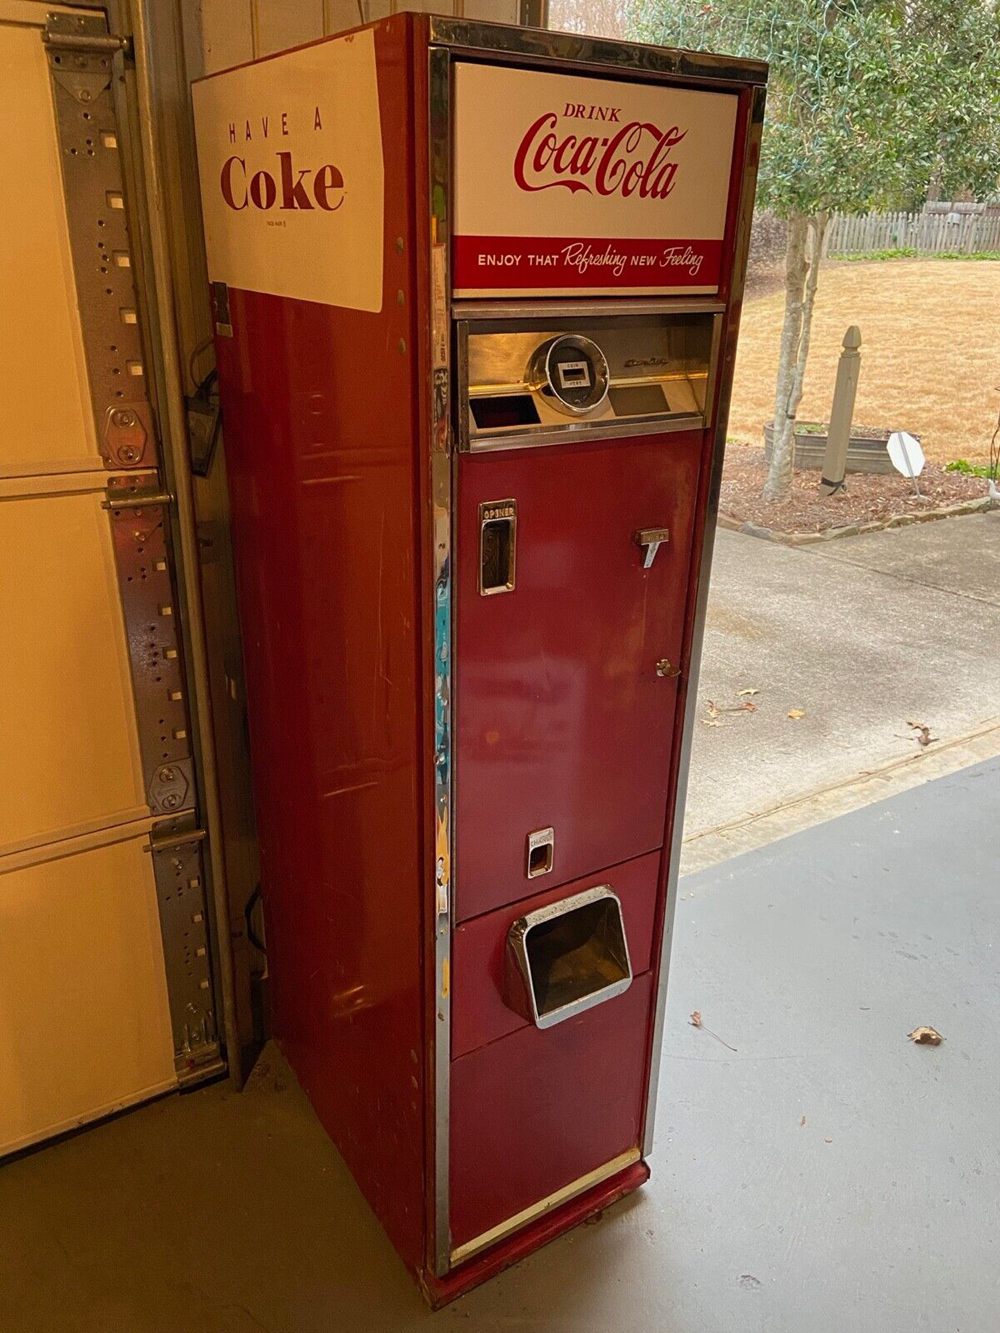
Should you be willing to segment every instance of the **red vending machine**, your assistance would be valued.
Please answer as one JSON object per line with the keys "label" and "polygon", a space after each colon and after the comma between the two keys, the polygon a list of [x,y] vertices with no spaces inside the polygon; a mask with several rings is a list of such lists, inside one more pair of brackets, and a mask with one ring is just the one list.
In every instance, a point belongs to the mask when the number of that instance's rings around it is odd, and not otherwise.
{"label": "red vending machine", "polygon": [[194,87],[201,184],[225,429],[276,1037],[394,1245],[435,1304],[459,1294],[647,1179],[687,752],[762,121],[766,66],[730,58],[405,14],[210,77]]}

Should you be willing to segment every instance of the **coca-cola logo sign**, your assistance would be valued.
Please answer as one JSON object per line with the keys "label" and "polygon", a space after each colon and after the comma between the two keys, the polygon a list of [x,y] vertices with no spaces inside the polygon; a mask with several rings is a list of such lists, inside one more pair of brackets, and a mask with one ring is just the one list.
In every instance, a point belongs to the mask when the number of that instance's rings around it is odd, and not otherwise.
{"label": "coca-cola logo sign", "polygon": [[724,278],[731,178],[740,99],[734,92],[697,89],[639,76],[620,80],[584,74],[458,61],[453,74],[454,199],[451,259],[452,290],[469,297],[515,295],[713,293]]}
{"label": "coca-cola logo sign", "polygon": [[671,156],[672,150],[685,139],[687,131],[676,125],[663,129],[650,121],[630,120],[621,124],[622,108],[569,103],[563,108],[563,118],[595,120],[616,124],[615,132],[605,135],[560,132],[560,114],[550,110],[531,123],[518,146],[513,165],[514,180],[521,190],[528,192],[556,189],[610,196],[666,199],[674,189],[679,164]]}

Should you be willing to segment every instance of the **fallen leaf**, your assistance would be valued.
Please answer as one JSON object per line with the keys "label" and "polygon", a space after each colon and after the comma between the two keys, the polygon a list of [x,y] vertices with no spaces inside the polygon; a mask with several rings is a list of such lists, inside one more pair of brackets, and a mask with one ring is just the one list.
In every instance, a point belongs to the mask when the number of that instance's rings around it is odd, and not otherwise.
{"label": "fallen leaf", "polygon": [[796,720],[803,718],[806,714],[806,709],[794,708],[788,711],[787,716],[789,719]]}
{"label": "fallen leaf", "polygon": [[802,1114],[800,1121],[800,1127],[804,1127],[806,1124],[806,1116]]}
{"label": "fallen leaf", "polygon": [[759,689],[753,688],[746,688],[738,691],[737,693],[738,697],[749,697],[757,695],[759,693]]}
{"label": "fallen leaf", "polygon": [[743,711],[753,712],[757,711],[757,705],[747,699],[741,706]]}
{"label": "fallen leaf", "polygon": [[830,1144],[834,1141],[833,1140],[832,1138],[825,1138],[824,1141],[826,1144]]}
{"label": "fallen leaf", "polygon": [[721,727],[723,724],[718,718],[704,718],[700,719],[703,725],[714,727]]}
{"label": "fallen leaf", "polygon": [[936,1046],[941,1044],[944,1039],[940,1033],[932,1027],[926,1026],[922,1026],[916,1028],[907,1034],[909,1039],[916,1044],[924,1044]]}
{"label": "fallen leaf", "polygon": [[919,746],[925,748],[938,739],[932,736],[928,726],[919,722],[908,721],[906,725],[918,734],[914,738]]}
{"label": "fallen leaf", "polygon": [[694,1010],[689,1017],[689,1024],[703,1030],[718,1041],[733,1053],[737,1053],[737,1048],[733,1047],[716,1033],[703,1025],[702,1016],[700,1011]]}
{"label": "fallen leaf", "polygon": [[710,718],[714,718],[718,716],[719,710],[716,705],[712,700],[706,700],[706,710]]}

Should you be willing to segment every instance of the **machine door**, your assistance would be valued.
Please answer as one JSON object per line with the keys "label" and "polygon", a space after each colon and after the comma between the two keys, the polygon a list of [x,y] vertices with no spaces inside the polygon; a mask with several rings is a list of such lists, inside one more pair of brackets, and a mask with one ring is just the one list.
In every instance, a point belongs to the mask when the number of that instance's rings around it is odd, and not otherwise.
{"label": "machine door", "polygon": [[463,454],[459,459],[456,594],[456,916],[461,920],[655,849],[663,842],[701,442],[701,431]]}

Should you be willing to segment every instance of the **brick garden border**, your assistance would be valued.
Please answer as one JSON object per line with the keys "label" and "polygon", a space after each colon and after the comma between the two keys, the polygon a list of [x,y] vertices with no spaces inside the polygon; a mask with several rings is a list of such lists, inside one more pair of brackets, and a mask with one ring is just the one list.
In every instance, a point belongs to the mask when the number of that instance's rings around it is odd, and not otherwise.
{"label": "brick garden border", "polygon": [[790,546],[801,546],[825,542],[841,537],[854,536],[869,532],[986,511],[999,506],[989,495],[985,497],[919,513],[893,515],[885,519],[857,524],[848,524],[812,533],[789,533],[781,532],[747,521],[743,521],[722,512],[717,516],[717,527]]}

